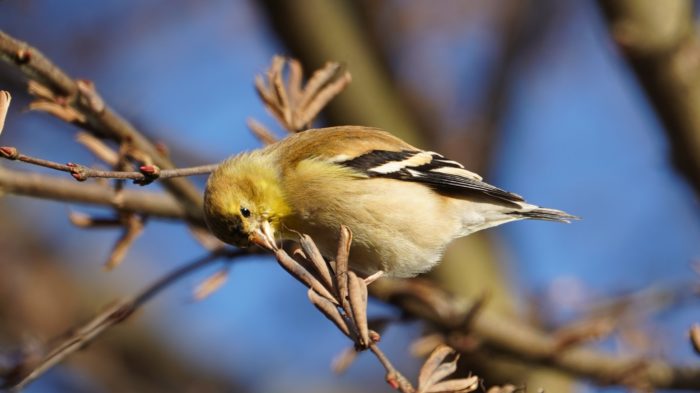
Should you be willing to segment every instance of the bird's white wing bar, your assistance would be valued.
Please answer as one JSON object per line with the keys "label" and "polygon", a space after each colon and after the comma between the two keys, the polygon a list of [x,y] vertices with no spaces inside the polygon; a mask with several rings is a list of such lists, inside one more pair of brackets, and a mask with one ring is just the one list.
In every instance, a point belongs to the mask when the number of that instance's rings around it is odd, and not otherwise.
{"label": "bird's white wing bar", "polygon": [[482,181],[480,176],[465,169],[460,163],[448,159],[437,153],[426,151],[412,151],[408,150],[398,151],[374,150],[354,158],[346,160],[339,160],[337,156],[332,162],[360,171],[370,177],[382,177],[424,183],[439,192],[454,194],[478,193],[505,202],[518,202],[524,200],[519,195],[505,191]]}
{"label": "bird's white wing bar", "polygon": [[368,169],[368,171],[380,174],[389,174],[410,168],[422,166],[431,163],[433,159],[432,153],[430,152],[421,151],[409,156],[401,161],[393,160]]}
{"label": "bird's white wing bar", "polygon": [[431,169],[432,172],[442,173],[447,174],[469,178],[479,181],[482,181],[482,177],[475,173],[467,170],[463,168],[449,167],[441,167],[439,168]]}

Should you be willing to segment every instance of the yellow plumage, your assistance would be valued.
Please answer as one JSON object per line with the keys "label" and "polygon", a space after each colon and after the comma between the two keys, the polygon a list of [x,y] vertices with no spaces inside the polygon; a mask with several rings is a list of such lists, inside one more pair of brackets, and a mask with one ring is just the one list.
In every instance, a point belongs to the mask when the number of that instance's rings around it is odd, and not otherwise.
{"label": "yellow plumage", "polygon": [[422,151],[381,130],[365,127],[333,127],[294,134],[268,147],[229,158],[210,176],[205,193],[205,217],[212,232],[223,241],[239,246],[246,246],[257,236],[296,239],[299,233],[309,234],[327,257],[335,254],[340,224],[346,225],[353,231],[354,239],[350,257],[350,267],[365,276],[381,270],[387,275],[408,277],[427,271],[438,262],[445,247],[455,238],[510,221],[528,218],[567,221],[576,218],[565,213],[528,204],[520,197],[482,182],[480,177],[436,153]]}

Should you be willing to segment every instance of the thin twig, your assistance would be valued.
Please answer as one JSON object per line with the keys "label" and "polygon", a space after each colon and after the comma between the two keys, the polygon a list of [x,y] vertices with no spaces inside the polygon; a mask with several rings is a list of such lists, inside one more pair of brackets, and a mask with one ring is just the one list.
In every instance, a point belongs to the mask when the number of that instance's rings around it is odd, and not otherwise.
{"label": "thin twig", "polygon": [[212,172],[219,164],[213,164],[184,168],[166,169],[161,169],[154,165],[145,165],[140,167],[141,172],[129,171],[111,171],[94,169],[78,164],[71,163],[65,164],[61,164],[56,162],[30,156],[19,153],[15,147],[4,146],[0,148],[0,157],[12,160],[21,161],[30,164],[70,173],[77,181],[83,181],[92,178],[129,179],[133,180],[137,184],[145,185],[156,179],[166,179],[174,177],[180,177],[207,174]]}
{"label": "thin twig", "polygon": [[386,382],[395,389],[399,389],[403,393],[414,393],[415,390],[411,383],[397,370],[379,347],[373,343],[368,347],[386,370]]}
{"label": "thin twig", "polygon": [[125,320],[154,297],[187,275],[211,264],[222,258],[229,260],[253,254],[245,250],[229,250],[208,254],[178,268],[151,284],[134,297],[127,298],[120,301],[101,312],[89,321],[78,328],[73,330],[66,336],[58,339],[58,343],[49,352],[32,364],[17,365],[14,370],[21,370],[12,379],[6,380],[4,388],[21,389],[36,379],[71,354],[84,347],[111,327]]}

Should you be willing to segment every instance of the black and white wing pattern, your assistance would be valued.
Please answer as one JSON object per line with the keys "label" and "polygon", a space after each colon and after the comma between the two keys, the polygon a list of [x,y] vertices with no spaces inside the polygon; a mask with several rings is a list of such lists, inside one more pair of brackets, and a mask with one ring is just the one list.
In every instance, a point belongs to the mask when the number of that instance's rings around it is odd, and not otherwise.
{"label": "black and white wing pattern", "polygon": [[465,169],[460,163],[450,160],[435,152],[412,150],[391,151],[383,150],[374,150],[351,159],[344,157],[337,157],[333,162],[353,169],[372,177],[381,177],[423,183],[440,192],[461,195],[478,193],[508,203],[523,202],[523,197],[501,189],[484,182],[480,176]]}

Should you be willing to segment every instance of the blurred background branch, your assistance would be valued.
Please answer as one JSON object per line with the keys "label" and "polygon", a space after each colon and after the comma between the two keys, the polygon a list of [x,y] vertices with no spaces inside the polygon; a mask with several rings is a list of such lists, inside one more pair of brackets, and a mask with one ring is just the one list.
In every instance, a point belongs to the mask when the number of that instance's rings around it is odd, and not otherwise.
{"label": "blurred background branch", "polygon": [[648,0],[599,0],[600,4],[609,22],[610,34],[624,56],[631,66],[663,124],[671,146],[672,161],[700,196],[700,110],[700,35],[696,26],[695,9],[695,2],[688,0],[678,0],[663,2]]}
{"label": "blurred background branch", "polygon": [[1,388],[22,389],[45,373],[68,356],[85,347],[111,327],[124,321],[159,293],[181,280],[183,277],[222,259],[232,260],[253,254],[245,251],[240,251],[211,253],[194,261],[188,263],[157,280],[134,296],[116,302],[102,311],[87,322],[72,329],[64,335],[57,338],[55,343],[50,349],[35,348],[32,353],[23,353],[16,363],[4,370],[0,370]]}
{"label": "blurred background branch", "polygon": [[[519,320],[503,316],[481,306],[472,316],[474,301],[452,296],[432,284],[416,280],[383,280],[370,287],[371,294],[377,298],[395,304],[412,315],[435,325],[447,344],[465,352],[465,356],[475,356],[480,360],[484,357],[511,357],[525,365],[539,364],[580,377],[593,380],[599,385],[623,385],[640,389],[662,389],[691,390],[700,389],[700,367],[670,366],[665,360],[605,354],[585,347],[586,341],[596,340],[602,337],[585,336],[580,340],[563,345],[558,336],[538,331]],[[458,346],[460,342],[467,345]]]}

